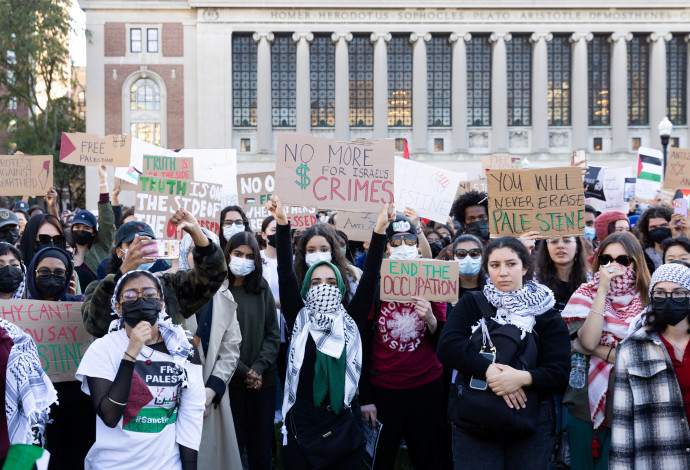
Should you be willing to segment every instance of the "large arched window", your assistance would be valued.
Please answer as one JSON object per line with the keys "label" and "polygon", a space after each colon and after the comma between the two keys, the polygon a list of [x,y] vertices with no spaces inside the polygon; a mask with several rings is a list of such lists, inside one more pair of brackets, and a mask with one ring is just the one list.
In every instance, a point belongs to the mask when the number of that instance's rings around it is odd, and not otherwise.
{"label": "large arched window", "polygon": [[127,111],[123,112],[123,132],[130,133],[133,137],[158,146],[166,147],[166,97],[165,84],[159,76],[147,70],[143,69],[130,76],[124,83],[123,92],[123,108]]}
{"label": "large arched window", "polygon": [[134,111],[151,110],[160,110],[160,89],[156,83],[149,78],[142,78],[133,83],[130,89],[130,110]]}

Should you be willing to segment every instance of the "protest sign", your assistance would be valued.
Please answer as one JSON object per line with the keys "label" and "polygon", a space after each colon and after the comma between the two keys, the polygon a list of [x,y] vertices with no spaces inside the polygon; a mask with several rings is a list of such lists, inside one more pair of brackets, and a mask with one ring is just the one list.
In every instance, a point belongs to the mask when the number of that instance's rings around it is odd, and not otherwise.
{"label": "protest sign", "polygon": [[458,173],[430,165],[402,158],[396,156],[395,163],[394,198],[397,210],[401,211],[408,207],[415,209],[420,217],[429,219],[446,224],[453,203],[455,199],[460,181],[467,179],[467,175]]}
{"label": "protest sign", "polygon": [[[194,179],[194,162],[192,158],[180,156],[176,157],[145,155],[143,157],[141,175],[193,181]],[[122,190],[137,190],[137,184],[128,182],[123,180],[121,187]]]}
{"label": "protest sign", "polygon": [[478,180],[461,181],[458,186],[457,195],[460,195],[465,193],[471,191],[487,192],[487,179],[480,179]]}
{"label": "protest sign", "polygon": [[366,212],[379,212],[383,204],[393,202],[394,170],[394,140],[362,140],[348,143],[310,135],[290,132],[278,134],[276,157],[276,192],[284,204],[311,207],[326,207],[330,209],[359,210]]}
{"label": "protest sign", "polygon": [[445,302],[452,302],[457,301],[459,284],[459,264],[454,261],[446,261],[426,259],[400,260],[384,259],[381,267],[380,300],[410,302],[412,295],[422,297],[428,301]]}
{"label": "protest sign", "polygon": [[128,167],[132,145],[132,137],[129,135],[109,135],[102,138],[96,135],[81,133],[63,133],[62,136],[59,161],[64,163],[82,166],[95,166],[106,165],[116,167]]}
{"label": "protest sign", "polygon": [[635,193],[636,177],[626,177],[624,184],[624,201],[627,202],[635,198]]}
{"label": "protest sign", "polygon": [[490,155],[482,156],[482,176],[486,178],[486,169],[522,169],[521,157],[507,154],[494,154]]}
{"label": "protest sign", "polygon": [[606,167],[592,166],[588,168],[587,173],[584,177],[585,198],[591,198],[603,201],[607,201],[605,196],[603,180],[606,173]]}
{"label": "protest sign", "polygon": [[529,231],[539,231],[541,235],[550,236],[583,235],[584,227],[584,192],[581,169],[577,167],[560,167],[544,169],[524,170],[491,170],[487,172],[489,189],[488,194],[490,229],[491,236],[518,236]]}
{"label": "protest sign", "polygon": [[670,148],[668,154],[667,165],[665,170],[665,174],[663,184],[663,189],[675,190],[681,188],[690,188],[690,149]]}
{"label": "protest sign", "polygon": [[[585,192],[586,197],[585,202],[591,205],[599,212],[604,212],[612,210],[616,210],[627,213],[629,209],[629,202],[625,200],[625,181],[632,176],[633,169],[629,167],[621,168],[601,168],[598,178],[602,188],[603,199],[597,198],[588,198]],[[589,168],[590,173],[593,167]]]}
{"label": "protest sign", "polygon": [[53,383],[75,380],[74,375],[86,350],[94,339],[86,330],[83,323],[81,313],[81,303],[75,302],[56,302],[33,300],[6,300],[0,303],[0,308],[4,319],[15,324],[34,339],[42,366]]}
{"label": "protest sign", "polygon": [[653,203],[655,200],[658,192],[661,188],[662,162],[662,154],[659,150],[642,147],[638,148],[638,170],[635,191],[636,200]]}
{"label": "protest sign", "polygon": [[378,213],[355,212],[347,211],[338,211],[335,217],[336,229],[345,233],[350,241],[367,241],[371,240],[373,230],[375,229],[378,218]]}
{"label": "protest sign", "polygon": [[216,184],[194,181],[189,181],[149,176],[139,176],[135,210],[138,220],[142,220],[151,226],[157,239],[181,239],[185,233],[169,222],[169,218],[180,208],[184,208],[192,214],[199,222],[202,227],[217,234],[219,229],[219,221],[221,206],[221,197],[222,187]]}
{"label": "protest sign", "polygon": [[49,155],[34,156],[19,153],[14,155],[4,155],[0,156],[0,196],[45,196],[49,188],[53,187],[53,157]]}

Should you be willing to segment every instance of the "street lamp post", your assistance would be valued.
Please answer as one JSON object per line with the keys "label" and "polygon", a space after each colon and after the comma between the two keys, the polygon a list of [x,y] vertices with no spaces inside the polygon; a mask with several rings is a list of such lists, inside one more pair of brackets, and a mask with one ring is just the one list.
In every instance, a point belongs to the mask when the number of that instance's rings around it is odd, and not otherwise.
{"label": "street lamp post", "polygon": [[665,176],[667,160],[667,149],[669,142],[671,133],[673,128],[673,124],[671,122],[668,117],[664,117],[664,118],[658,125],[658,129],[661,141],[663,153],[663,171]]}

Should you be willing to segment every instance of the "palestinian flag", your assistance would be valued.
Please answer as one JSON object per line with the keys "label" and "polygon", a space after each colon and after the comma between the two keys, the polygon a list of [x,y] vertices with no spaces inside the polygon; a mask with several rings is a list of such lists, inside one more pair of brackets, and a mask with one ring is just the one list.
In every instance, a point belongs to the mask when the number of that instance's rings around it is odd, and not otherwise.
{"label": "palestinian flag", "polygon": [[255,198],[251,198],[247,197],[248,198],[244,198],[244,204],[246,205],[250,205],[255,204]]}
{"label": "palestinian flag", "polygon": [[662,179],[663,170],[662,163],[662,158],[659,151],[651,149],[647,149],[642,147],[639,149],[638,160],[638,170],[637,179],[650,181],[660,183]]}
{"label": "palestinian flag", "polygon": [[10,446],[4,465],[1,469],[22,470],[47,470],[50,457],[49,452],[40,447],[24,444],[14,444]]}

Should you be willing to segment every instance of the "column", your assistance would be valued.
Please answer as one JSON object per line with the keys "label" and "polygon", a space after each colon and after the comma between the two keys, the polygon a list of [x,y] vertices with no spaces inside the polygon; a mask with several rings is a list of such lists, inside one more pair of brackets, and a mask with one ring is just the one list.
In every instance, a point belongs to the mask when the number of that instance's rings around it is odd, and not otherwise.
{"label": "column", "polygon": [[491,139],[493,152],[507,152],[508,148],[507,109],[507,62],[506,42],[512,39],[511,33],[491,33],[489,40],[492,44],[491,99],[491,116],[492,128]]}
{"label": "column", "polygon": [[571,70],[570,87],[571,91],[570,100],[572,135],[571,140],[573,149],[587,149],[588,107],[589,100],[588,93],[588,61],[587,42],[593,39],[593,33],[576,32],[571,35],[569,40],[572,45],[571,52]]}
{"label": "column", "polygon": [[352,41],[353,35],[350,33],[333,33],[331,38],[335,45],[335,139],[341,141],[350,141],[349,112],[349,61],[348,44]]}
{"label": "column", "polygon": [[451,105],[452,137],[452,148],[454,153],[467,153],[468,149],[467,114],[467,78],[466,55],[466,43],[471,40],[471,33],[451,33],[449,40],[452,45],[452,101]]}
{"label": "column", "polygon": [[261,154],[270,153],[272,149],[271,96],[271,44],[274,39],[274,34],[270,32],[257,32],[252,35],[254,40],[257,44],[257,153]]}
{"label": "column", "polygon": [[387,61],[387,44],[392,38],[391,33],[371,33],[370,40],[374,46],[374,128],[373,130],[374,138],[381,139],[387,137],[388,129],[388,98]]}
{"label": "column", "polygon": [[431,34],[427,33],[412,33],[410,36],[410,41],[413,46],[413,79],[412,102],[412,122],[413,126],[412,139],[413,148],[415,153],[428,153],[427,136],[428,112],[427,57],[426,43],[431,40]]}
{"label": "column", "polygon": [[[686,110],[686,120],[690,115],[690,98],[690,84],[690,80],[688,80],[686,85],[687,89],[686,94],[686,103],[684,103]],[[690,34],[687,34],[684,39],[687,45],[687,52],[689,58],[690,56]],[[686,77],[690,77],[690,60],[687,61]],[[687,141],[685,142],[690,142],[690,125],[687,131]]]}
{"label": "column", "polygon": [[532,59],[532,83],[531,87],[532,97],[532,146],[533,152],[545,154],[549,152],[548,117],[548,58],[547,41],[554,39],[551,33],[536,32],[531,35],[530,40],[533,44]]}
{"label": "column", "polygon": [[294,32],[292,38],[296,45],[296,132],[309,133],[311,129],[310,69],[310,43],[314,40],[314,35],[310,32]]}
{"label": "column", "polygon": [[618,32],[612,34],[609,39],[611,46],[611,60],[610,87],[609,93],[610,97],[610,119],[612,131],[612,152],[617,153],[626,152],[629,146],[627,141],[628,109],[627,56],[627,42],[632,39],[632,33],[622,33]]}
{"label": "column", "polygon": [[667,92],[666,73],[666,42],[671,40],[673,34],[668,33],[652,33],[647,39],[649,46],[649,69],[648,95],[650,138],[650,145],[655,146],[660,142],[660,138],[658,130],[658,125],[666,115]]}

